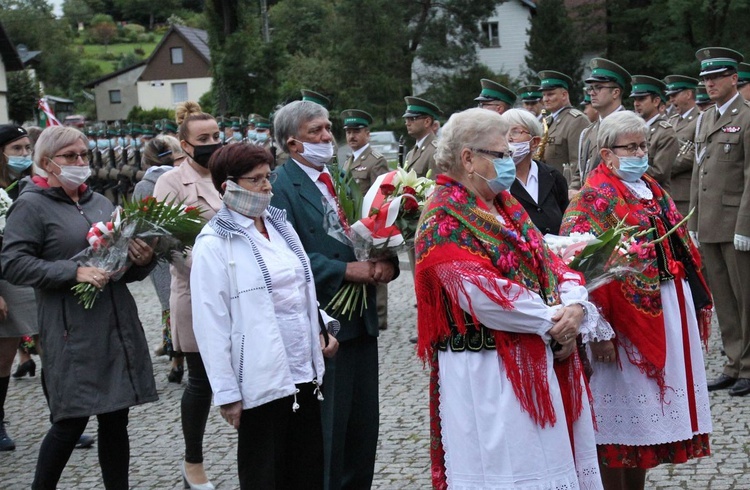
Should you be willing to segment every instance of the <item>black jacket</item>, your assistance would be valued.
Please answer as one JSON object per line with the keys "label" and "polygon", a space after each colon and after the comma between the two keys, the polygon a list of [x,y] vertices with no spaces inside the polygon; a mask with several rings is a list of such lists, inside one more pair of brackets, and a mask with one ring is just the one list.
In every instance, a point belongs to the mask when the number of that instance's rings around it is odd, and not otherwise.
{"label": "black jacket", "polygon": [[562,174],[555,169],[537,161],[538,169],[538,203],[534,201],[516,178],[510,189],[511,193],[523,206],[529,215],[531,220],[543,234],[558,234],[561,225],[562,217],[569,203],[567,182]]}

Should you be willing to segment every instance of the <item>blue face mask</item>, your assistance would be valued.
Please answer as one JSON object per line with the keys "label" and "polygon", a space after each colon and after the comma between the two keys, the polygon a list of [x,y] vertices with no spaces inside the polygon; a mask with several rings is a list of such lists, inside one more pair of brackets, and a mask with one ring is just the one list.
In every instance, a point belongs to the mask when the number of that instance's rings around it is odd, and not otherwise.
{"label": "blue face mask", "polygon": [[242,135],[239,131],[235,131],[232,136],[232,138],[233,140],[238,142],[242,140]]}
{"label": "blue face mask", "polygon": [[644,155],[640,157],[635,156],[619,157],[619,169],[616,170],[616,174],[623,180],[627,182],[636,182],[641,178],[648,168],[648,155]]}
{"label": "blue face mask", "polygon": [[220,131],[219,136],[220,141],[223,143],[225,143],[226,142],[225,135],[224,131]]}
{"label": "blue face mask", "polygon": [[257,130],[248,130],[247,134],[247,138],[251,141],[256,141],[259,135],[256,131]]}
{"label": "blue face mask", "polygon": [[95,149],[97,144],[96,141],[97,140],[89,140],[88,143],[88,148],[91,150]]}
{"label": "blue face mask", "polygon": [[20,174],[29,168],[32,164],[32,159],[30,155],[28,156],[7,156],[8,162],[8,166],[11,171],[16,174]]}
{"label": "blue face mask", "polygon": [[101,140],[97,140],[97,144],[98,148],[103,149],[105,149],[109,147],[109,141],[104,139],[99,139]]}
{"label": "blue face mask", "polygon": [[142,145],[141,140],[137,138],[133,140],[133,143],[136,148],[140,148]]}
{"label": "blue face mask", "polygon": [[492,179],[488,179],[480,174],[476,173],[479,177],[485,180],[490,190],[496,194],[509,189],[516,177],[516,166],[511,156],[507,156],[504,158],[491,159],[481,156],[492,162],[497,176]]}
{"label": "blue face mask", "polygon": [[268,133],[257,133],[256,136],[255,141],[261,144],[265,143],[268,139]]}

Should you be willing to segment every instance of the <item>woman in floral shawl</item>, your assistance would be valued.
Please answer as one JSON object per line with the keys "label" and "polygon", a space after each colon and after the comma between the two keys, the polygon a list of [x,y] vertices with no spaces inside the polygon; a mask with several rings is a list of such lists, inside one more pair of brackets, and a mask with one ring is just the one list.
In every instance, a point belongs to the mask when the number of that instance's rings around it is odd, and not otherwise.
{"label": "woman in floral shawl", "polygon": [[579,275],[566,268],[549,250],[524,210],[507,190],[515,178],[515,167],[504,136],[508,129],[499,114],[477,108],[454,114],[443,130],[436,154],[437,165],[445,174],[438,176],[436,191],[425,207],[416,237],[416,291],[418,299],[418,354],[431,365],[430,401],[432,478],[434,488],[553,489],[601,488],[594,442],[594,430],[586,384],[576,349],[576,334],[583,333],[586,340],[611,338],[611,328],[602,333],[593,332],[599,315],[589,302]]}
{"label": "woman in floral shawl", "polygon": [[648,167],[647,128],[642,119],[630,112],[620,112],[603,119],[598,136],[598,144],[603,162],[590,174],[584,187],[571,203],[564,217],[561,233],[588,232],[599,235],[625,219],[626,224],[637,227],[633,233],[650,230],[645,236],[637,238],[631,246],[639,252],[636,268],[644,272],[620,277],[592,293],[592,300],[617,333],[614,340],[590,344],[594,366],[591,382],[597,425],[597,442],[603,480],[607,489],[643,489],[647,469],[662,463],[679,463],[709,454],[710,412],[700,338],[706,339],[710,322],[711,298],[700,272],[700,258],[683,225],[656,246],[647,243],[665,234],[682,220],[671,198],[650,176],[644,174]]}

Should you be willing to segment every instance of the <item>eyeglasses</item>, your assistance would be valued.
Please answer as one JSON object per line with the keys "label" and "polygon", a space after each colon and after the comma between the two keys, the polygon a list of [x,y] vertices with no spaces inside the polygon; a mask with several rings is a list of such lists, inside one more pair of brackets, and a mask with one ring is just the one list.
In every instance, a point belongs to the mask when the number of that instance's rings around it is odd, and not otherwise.
{"label": "eyeglasses", "polygon": [[89,156],[88,152],[83,152],[81,153],[68,153],[64,154],[54,155],[53,158],[63,158],[67,164],[73,165],[72,164],[77,164],[79,157],[83,163],[89,163]]}
{"label": "eyeglasses", "polygon": [[481,153],[492,156],[492,157],[502,159],[512,156],[512,152],[510,151],[503,152],[488,150],[477,148],[470,148],[470,150],[476,152]]}
{"label": "eyeglasses", "polygon": [[404,120],[410,122],[414,122],[418,120],[427,118],[427,116],[421,115],[419,116],[410,116],[404,117]]}
{"label": "eyeglasses", "polygon": [[735,73],[731,71],[724,71],[726,72],[721,72],[719,73],[706,75],[702,77],[701,78],[701,79],[704,83],[708,81],[714,81],[721,78],[724,78],[732,76]]}
{"label": "eyeglasses", "polygon": [[480,108],[497,107],[501,105],[503,103],[499,102],[479,102],[478,107]]}
{"label": "eyeglasses", "polygon": [[635,155],[638,149],[645,153],[648,153],[648,143],[644,142],[639,144],[633,143],[626,145],[614,145],[609,148],[614,149],[623,149],[631,155]]}
{"label": "eyeglasses", "polygon": [[597,84],[595,85],[591,85],[586,87],[585,91],[589,94],[595,94],[606,88],[607,89],[612,89],[619,88],[618,86],[614,86],[608,85],[610,86]]}
{"label": "eyeglasses", "polygon": [[267,181],[272,185],[276,180],[278,175],[275,173],[271,173],[266,176],[262,177],[238,177],[228,176],[227,179],[233,179],[238,181],[243,180],[247,181],[251,186],[255,188],[259,188]]}
{"label": "eyeglasses", "polygon": [[530,132],[526,130],[520,129],[514,128],[516,129],[513,129],[508,133],[510,137],[514,139],[519,137],[523,135],[524,134],[530,135]]}

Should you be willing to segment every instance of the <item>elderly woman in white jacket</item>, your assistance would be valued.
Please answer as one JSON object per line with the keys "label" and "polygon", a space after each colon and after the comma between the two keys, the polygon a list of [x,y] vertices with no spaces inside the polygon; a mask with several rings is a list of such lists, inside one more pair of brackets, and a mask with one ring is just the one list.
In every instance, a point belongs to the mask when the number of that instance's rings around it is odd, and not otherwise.
{"label": "elderly woman in white jacket", "polygon": [[238,464],[240,488],[323,488],[323,444],[320,414],[321,386],[324,372],[323,356],[334,356],[338,343],[326,329],[337,323],[319,310],[310,264],[296,233],[286,220],[284,211],[271,207],[272,155],[266,150],[255,145],[237,144],[222,148],[213,155],[209,165],[214,185],[223,196],[223,206],[201,232],[194,247],[191,277],[192,304],[195,334],[214,395],[214,403],[220,406],[222,416],[238,430]]}

